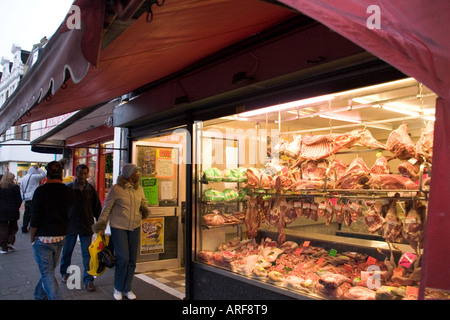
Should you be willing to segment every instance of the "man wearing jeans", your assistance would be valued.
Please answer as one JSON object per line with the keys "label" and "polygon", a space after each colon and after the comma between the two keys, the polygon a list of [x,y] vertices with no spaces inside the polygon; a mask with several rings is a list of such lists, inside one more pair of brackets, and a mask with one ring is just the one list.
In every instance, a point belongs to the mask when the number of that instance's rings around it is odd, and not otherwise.
{"label": "man wearing jeans", "polygon": [[68,188],[62,183],[63,169],[62,163],[57,161],[53,161],[47,164],[47,180],[45,184],[38,187],[34,193],[31,205],[30,238],[34,251],[35,258],[40,272],[40,278],[36,286],[34,296],[35,300],[58,300],[62,299],[55,276],[55,269],[57,265],[67,232],[68,222],[68,213],[72,204],[73,196],[72,189]]}
{"label": "man wearing jeans", "polygon": [[76,176],[75,181],[67,185],[72,188],[74,196],[74,200],[71,208],[69,212],[69,220],[68,233],[65,240],[61,258],[60,272],[62,277],[62,280],[65,284],[70,275],[66,273],[68,268],[71,264],[71,258],[78,236],[80,240],[81,251],[84,269],[83,278],[83,282],[87,290],[91,292],[95,290],[94,282],[94,277],[88,273],[90,257],[89,248],[91,241],[93,232],[91,227],[94,223],[94,218],[98,220],[101,210],[101,204],[98,193],[94,187],[87,180],[89,173],[89,168],[84,164],[78,164],[75,170]]}

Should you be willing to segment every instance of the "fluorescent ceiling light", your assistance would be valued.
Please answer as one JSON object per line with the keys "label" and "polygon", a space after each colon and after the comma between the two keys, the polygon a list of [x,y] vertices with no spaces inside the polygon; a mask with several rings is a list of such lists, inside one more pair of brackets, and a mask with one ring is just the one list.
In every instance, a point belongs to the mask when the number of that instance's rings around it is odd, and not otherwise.
{"label": "fluorescent ceiling light", "polygon": [[246,112],[239,114],[239,117],[250,117],[262,114],[272,113],[275,112],[296,108],[313,104],[326,101],[333,100],[335,96],[333,95],[326,95],[310,98],[304,99],[290,102],[276,105],[264,108]]}
{"label": "fluorescent ceiling light", "polygon": [[334,120],[347,122],[356,123],[362,123],[362,121],[357,119],[346,117],[334,114],[322,114],[318,117]]}

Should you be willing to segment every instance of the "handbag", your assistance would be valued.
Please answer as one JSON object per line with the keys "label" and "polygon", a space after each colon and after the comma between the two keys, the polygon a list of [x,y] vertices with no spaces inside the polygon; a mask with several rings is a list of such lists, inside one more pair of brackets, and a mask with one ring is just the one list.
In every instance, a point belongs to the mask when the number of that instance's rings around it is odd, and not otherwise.
{"label": "handbag", "polygon": [[115,265],[115,258],[113,254],[110,246],[111,244],[111,238],[108,244],[108,245],[103,248],[100,252],[98,252],[99,267],[103,266],[107,268],[113,268]]}

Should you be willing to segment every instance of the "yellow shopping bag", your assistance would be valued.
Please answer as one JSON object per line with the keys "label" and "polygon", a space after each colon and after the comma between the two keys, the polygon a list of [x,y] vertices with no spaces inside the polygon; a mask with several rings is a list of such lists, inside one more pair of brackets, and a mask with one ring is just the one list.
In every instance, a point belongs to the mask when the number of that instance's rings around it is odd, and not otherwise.
{"label": "yellow shopping bag", "polygon": [[104,249],[109,243],[109,236],[102,236],[100,231],[96,236],[94,241],[93,241],[89,247],[90,258],[88,275],[89,274],[93,276],[98,276],[105,272],[107,269],[104,265],[100,263],[98,256],[98,253]]}

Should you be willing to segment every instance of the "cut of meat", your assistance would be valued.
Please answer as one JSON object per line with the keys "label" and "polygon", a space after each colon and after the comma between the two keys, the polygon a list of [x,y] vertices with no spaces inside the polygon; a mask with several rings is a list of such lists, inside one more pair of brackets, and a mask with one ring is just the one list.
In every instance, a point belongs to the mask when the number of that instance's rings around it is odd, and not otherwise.
{"label": "cut of meat", "polygon": [[402,176],[407,177],[416,182],[419,178],[420,169],[420,165],[418,160],[414,158],[412,158],[407,161],[402,162],[398,167],[399,172]]}
{"label": "cut of meat", "polygon": [[244,221],[246,228],[247,236],[250,240],[256,238],[259,229],[261,224],[261,215],[259,211],[258,204],[258,198],[252,197],[251,196],[247,202],[247,208],[246,215]]}
{"label": "cut of meat", "polygon": [[376,160],[370,171],[370,172],[372,175],[383,174],[388,174],[390,173],[388,160],[383,156],[381,156],[376,159]]}
{"label": "cut of meat", "polygon": [[370,170],[361,158],[355,158],[352,162],[343,175],[337,180],[335,187],[337,189],[363,189],[365,184],[369,181],[370,177]]}
{"label": "cut of meat", "polygon": [[330,170],[327,178],[333,181],[337,181],[345,172],[347,169],[349,165],[342,162],[342,160],[336,159],[334,159],[331,164],[330,167],[333,169],[331,170]]}
{"label": "cut of meat", "polygon": [[382,228],[385,221],[382,215],[382,205],[381,201],[376,201],[370,208],[365,215],[365,222],[369,232],[371,233],[375,233],[376,232]]}
{"label": "cut of meat", "polygon": [[393,242],[402,242],[402,235],[401,237],[402,230],[402,226],[398,218],[396,209],[396,205],[397,201],[395,199],[391,204],[385,218],[386,223],[383,225],[382,232],[382,237],[388,241]]}
{"label": "cut of meat", "polygon": [[343,294],[342,298],[348,300],[375,300],[376,298],[376,293],[375,291],[368,288],[359,286],[354,286],[356,287],[352,287],[347,291]]}
{"label": "cut of meat", "polygon": [[302,177],[303,179],[314,180],[324,180],[328,166],[328,162],[325,158],[320,160],[309,160],[302,164],[301,167],[302,173]]}
{"label": "cut of meat", "polygon": [[379,174],[381,175],[376,175],[371,178],[368,183],[370,188],[372,189],[393,190],[397,189],[418,190],[418,185],[413,182],[410,178],[404,177],[400,175],[390,174]]}
{"label": "cut of meat", "polygon": [[415,146],[410,137],[408,133],[408,124],[401,124],[397,129],[392,131],[387,140],[387,145],[389,149],[398,159],[405,160],[409,159],[415,156],[416,152]]}
{"label": "cut of meat", "polygon": [[421,135],[416,145],[417,156],[420,157],[424,157],[430,164],[432,161],[433,150],[434,128],[434,122],[430,121],[427,125],[422,131]]}
{"label": "cut of meat", "polygon": [[375,148],[388,150],[389,149],[386,145],[381,143],[375,139],[372,135],[369,130],[365,129],[359,129],[352,131],[353,133],[359,136],[359,139],[352,145],[355,146],[363,146],[371,148]]}
{"label": "cut of meat", "polygon": [[259,188],[260,182],[260,178],[261,174],[260,170],[254,168],[250,168],[246,170],[246,174],[248,179],[247,183],[247,187],[250,188]]}
{"label": "cut of meat", "polygon": [[422,246],[423,242],[424,230],[421,214],[420,214],[422,207],[419,206],[417,202],[415,202],[412,207],[408,212],[403,222],[403,230],[402,234],[404,238],[411,246],[415,250]]}
{"label": "cut of meat", "polygon": [[210,213],[212,214],[207,214],[203,216],[203,224],[209,226],[219,226],[224,224],[225,222],[225,220],[222,215],[218,214]]}

